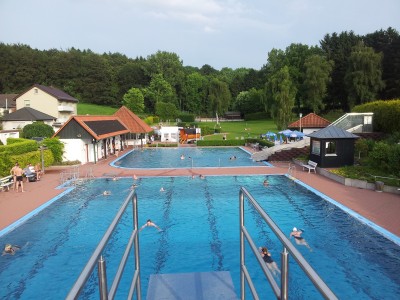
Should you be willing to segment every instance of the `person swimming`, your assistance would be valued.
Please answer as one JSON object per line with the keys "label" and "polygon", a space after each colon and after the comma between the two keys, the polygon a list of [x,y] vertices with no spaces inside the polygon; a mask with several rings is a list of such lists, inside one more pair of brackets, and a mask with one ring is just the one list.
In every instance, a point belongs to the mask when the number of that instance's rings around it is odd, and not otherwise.
{"label": "person swimming", "polygon": [[262,257],[267,266],[273,274],[275,276],[281,273],[281,272],[275,261],[272,259],[271,254],[266,247],[260,247],[259,249]]}
{"label": "person swimming", "polygon": [[291,234],[290,232],[290,237],[294,237],[296,244],[300,245],[304,245],[305,246],[311,251],[312,251],[311,247],[309,245],[305,239],[306,238],[302,237],[302,232],[303,234],[304,230],[298,229],[295,227],[293,227]]}
{"label": "person swimming", "polygon": [[160,231],[162,231],[160,227],[158,227],[154,222],[153,223],[151,219],[148,219],[144,225],[142,225],[139,231],[143,230],[146,227],[154,227],[158,229]]}
{"label": "person swimming", "polygon": [[2,256],[7,254],[14,255],[16,251],[20,249],[20,247],[16,245],[6,244],[6,245],[3,251]]}
{"label": "person swimming", "polygon": [[103,194],[104,196],[108,196],[111,195],[111,191],[104,191]]}

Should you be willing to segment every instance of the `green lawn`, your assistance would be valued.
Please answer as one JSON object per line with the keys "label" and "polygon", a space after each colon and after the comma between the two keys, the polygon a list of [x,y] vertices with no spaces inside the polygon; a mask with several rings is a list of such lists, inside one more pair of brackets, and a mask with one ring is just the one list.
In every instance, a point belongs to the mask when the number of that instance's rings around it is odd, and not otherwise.
{"label": "green lawn", "polygon": [[77,108],[77,114],[80,115],[111,115],[115,113],[118,109],[119,108],[113,108],[113,107],[84,103],[78,103]]}
{"label": "green lawn", "polygon": [[[273,120],[258,120],[254,121],[240,121],[224,122],[220,122],[221,132],[222,133],[211,135],[204,137],[205,140],[220,140],[225,133],[228,139],[241,139],[241,137],[246,138],[258,138],[260,134],[264,134],[268,131],[277,132],[277,128]],[[216,128],[217,126],[216,122],[201,122],[200,125],[206,125],[212,128]]]}

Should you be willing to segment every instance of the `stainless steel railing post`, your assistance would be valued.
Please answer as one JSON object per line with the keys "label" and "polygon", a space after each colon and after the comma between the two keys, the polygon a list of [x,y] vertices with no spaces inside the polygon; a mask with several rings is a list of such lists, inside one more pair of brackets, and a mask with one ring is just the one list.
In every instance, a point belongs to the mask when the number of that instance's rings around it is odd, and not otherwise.
{"label": "stainless steel railing post", "polygon": [[137,272],[136,291],[136,299],[141,300],[141,291],[140,270],[140,263],[139,242],[139,237],[137,233],[139,232],[138,219],[137,198],[137,197],[136,193],[134,193],[132,198],[133,212],[133,220],[134,230],[136,231],[136,235],[134,240],[135,254],[135,271]]}
{"label": "stainless steel railing post", "polygon": [[99,287],[100,299],[103,300],[107,300],[108,298],[107,280],[106,269],[106,262],[103,258],[103,256],[101,256],[98,262],[98,273]]}
{"label": "stainless steel railing post", "polygon": [[288,298],[288,285],[289,267],[289,263],[288,265],[289,259],[289,253],[286,248],[287,247],[283,247],[283,251],[281,253],[281,300],[287,300]]}
{"label": "stainless steel railing post", "polygon": [[244,235],[243,231],[244,221],[244,194],[242,190],[240,190],[239,192],[239,196],[240,216],[240,225],[239,223],[240,229],[239,227],[240,233],[240,285],[241,299],[244,300],[245,298],[245,280],[243,266],[245,265],[244,242]]}

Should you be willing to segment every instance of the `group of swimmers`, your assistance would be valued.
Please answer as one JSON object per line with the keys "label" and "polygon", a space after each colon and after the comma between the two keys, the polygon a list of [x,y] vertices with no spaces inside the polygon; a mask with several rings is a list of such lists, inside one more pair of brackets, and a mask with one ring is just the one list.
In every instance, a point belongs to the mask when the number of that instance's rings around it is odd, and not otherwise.
{"label": "group of swimmers", "polygon": [[[268,250],[267,247],[260,247],[259,249],[261,257],[262,257],[268,268],[272,273],[275,277],[276,276],[281,273],[281,272],[275,261],[272,258],[271,254]],[[291,232],[289,238],[294,237],[296,244],[305,246],[311,251],[312,251],[311,247],[308,244],[302,235],[302,233],[305,231],[294,227]]]}

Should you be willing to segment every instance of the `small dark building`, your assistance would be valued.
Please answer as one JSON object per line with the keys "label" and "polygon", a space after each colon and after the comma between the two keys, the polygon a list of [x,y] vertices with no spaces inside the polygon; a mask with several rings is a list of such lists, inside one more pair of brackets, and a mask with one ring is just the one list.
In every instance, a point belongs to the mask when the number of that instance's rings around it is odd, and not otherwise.
{"label": "small dark building", "polygon": [[311,138],[310,143],[310,159],[318,164],[319,167],[326,168],[330,168],[346,166],[354,164],[354,147],[355,139],[360,137],[335,126],[329,126],[327,127],[309,134],[307,136]]}

